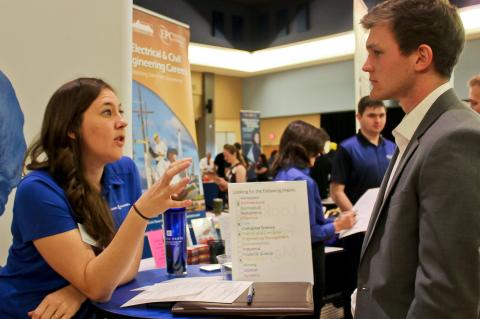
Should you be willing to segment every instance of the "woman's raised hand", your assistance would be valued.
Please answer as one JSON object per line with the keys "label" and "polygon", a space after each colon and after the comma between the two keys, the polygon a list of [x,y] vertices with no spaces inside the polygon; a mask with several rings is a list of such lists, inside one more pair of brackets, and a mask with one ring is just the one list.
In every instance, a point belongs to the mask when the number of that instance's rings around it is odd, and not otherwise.
{"label": "woman's raised hand", "polygon": [[155,183],[139,198],[135,204],[142,214],[149,218],[152,218],[162,213],[171,208],[186,207],[193,203],[189,200],[175,200],[177,194],[181,193],[189,182],[191,180],[187,177],[184,178],[176,184],[170,184],[174,176],[185,170],[190,166],[192,161],[191,158],[174,161],[167,169],[160,180]]}

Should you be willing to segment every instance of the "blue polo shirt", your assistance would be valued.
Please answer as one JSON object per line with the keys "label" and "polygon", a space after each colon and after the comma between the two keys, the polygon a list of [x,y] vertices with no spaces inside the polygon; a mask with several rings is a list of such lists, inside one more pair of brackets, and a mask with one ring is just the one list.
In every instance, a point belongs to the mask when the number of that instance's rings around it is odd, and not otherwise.
{"label": "blue polo shirt", "polygon": [[342,142],[334,158],[332,165],[331,181],[337,183],[345,185],[345,194],[354,205],[364,192],[371,188],[379,187],[387,169],[396,147],[394,143],[380,136],[379,145],[374,145],[362,135],[360,130],[356,135]]}
{"label": "blue polo shirt", "polygon": [[[14,203],[12,227],[13,242],[10,248],[6,266],[0,270],[0,318],[28,318],[27,313],[36,308],[46,295],[70,284],[49,266],[34,246],[33,241],[37,239],[65,232],[77,228],[77,221],[64,191],[55,181],[46,170],[37,170],[31,172],[19,183]],[[141,196],[141,190],[138,170],[130,158],[124,157],[118,161],[105,166],[102,181],[102,194],[109,204],[116,227],[118,228],[125,218],[131,206]]]}
{"label": "blue polo shirt", "polygon": [[333,223],[333,219],[324,219],[323,208],[316,182],[310,177],[310,173],[308,168],[303,168],[291,167],[279,170],[274,180],[277,181],[307,181],[307,186],[309,215],[311,238],[312,243],[328,240],[335,235],[335,231]]}

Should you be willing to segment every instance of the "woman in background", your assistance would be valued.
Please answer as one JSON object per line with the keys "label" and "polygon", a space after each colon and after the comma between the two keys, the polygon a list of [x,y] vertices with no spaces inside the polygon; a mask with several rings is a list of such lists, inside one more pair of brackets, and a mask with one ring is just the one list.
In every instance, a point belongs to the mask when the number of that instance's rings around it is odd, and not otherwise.
{"label": "woman in background", "polygon": [[215,178],[215,182],[219,185],[220,190],[224,191],[228,191],[228,183],[239,183],[246,182],[246,164],[242,155],[238,149],[234,146],[229,144],[225,144],[223,152],[225,161],[231,165],[227,170],[225,179],[218,177]]}
{"label": "woman in background", "polygon": [[265,154],[261,153],[256,164],[255,168],[255,172],[257,177],[257,181],[261,181],[260,182],[269,180],[269,168],[267,159]]}
{"label": "woman in background", "polygon": [[148,220],[170,208],[188,206],[191,201],[174,201],[171,196],[180,193],[189,181],[185,178],[175,185],[169,185],[172,178],[190,165],[190,160],[179,161],[169,167],[163,177],[142,195],[138,172],[132,160],[122,156],[127,123],[123,117],[122,107],[113,89],[101,79],[81,78],[65,84],[56,91],[49,101],[45,111],[40,137],[31,145],[27,152],[29,174],[18,184],[13,210],[12,231],[13,241],[5,267],[0,270],[0,318],[93,318],[93,310],[88,300],[107,301],[116,287],[131,280],[136,276],[142,252],[145,230]]}
{"label": "woman in background", "polygon": [[275,162],[273,170],[275,175],[275,181],[306,181],[307,185],[310,229],[312,245],[312,254],[314,278],[314,285],[313,289],[314,301],[314,313],[311,318],[319,319],[323,302],[323,293],[325,282],[325,264],[324,241],[334,236],[335,233],[352,227],[355,221],[355,212],[343,212],[338,219],[325,219],[323,213],[323,208],[320,197],[318,188],[314,180],[309,176],[309,169],[313,164],[316,157],[323,148],[324,143],[322,130],[311,125],[303,121],[294,121],[288,125],[282,135],[280,142],[278,159]]}

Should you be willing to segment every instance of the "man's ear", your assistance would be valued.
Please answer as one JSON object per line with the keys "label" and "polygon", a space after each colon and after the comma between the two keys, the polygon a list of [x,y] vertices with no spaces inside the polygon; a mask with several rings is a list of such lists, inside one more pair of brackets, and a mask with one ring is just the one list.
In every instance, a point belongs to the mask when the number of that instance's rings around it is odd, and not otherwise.
{"label": "man's ear", "polygon": [[425,44],[421,44],[417,49],[416,53],[415,70],[420,72],[425,71],[432,66],[433,62],[433,52],[430,46]]}
{"label": "man's ear", "polygon": [[69,138],[73,139],[74,141],[76,138],[76,137],[74,133],[72,132],[68,132],[67,134]]}

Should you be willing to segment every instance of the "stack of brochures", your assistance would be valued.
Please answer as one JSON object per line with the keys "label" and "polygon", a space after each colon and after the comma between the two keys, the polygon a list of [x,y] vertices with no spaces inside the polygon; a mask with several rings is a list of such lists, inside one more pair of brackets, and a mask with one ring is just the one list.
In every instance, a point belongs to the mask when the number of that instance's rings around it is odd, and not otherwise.
{"label": "stack of brochures", "polygon": [[232,303],[253,283],[248,281],[232,281],[222,280],[222,277],[192,277],[190,278],[179,278],[166,281],[150,286],[140,288],[135,290],[142,290],[142,292],[121,306],[124,307],[132,306],[141,304],[165,302],[190,301],[216,303]]}

